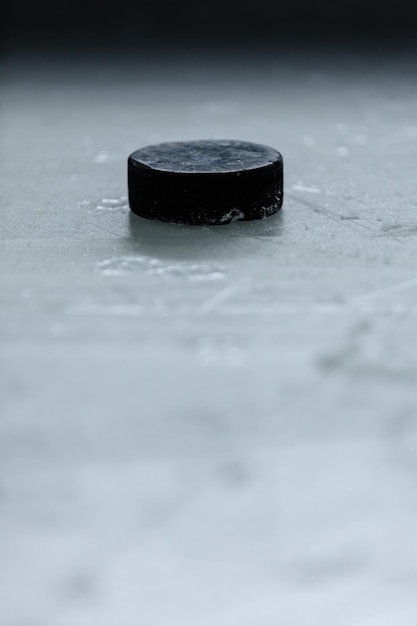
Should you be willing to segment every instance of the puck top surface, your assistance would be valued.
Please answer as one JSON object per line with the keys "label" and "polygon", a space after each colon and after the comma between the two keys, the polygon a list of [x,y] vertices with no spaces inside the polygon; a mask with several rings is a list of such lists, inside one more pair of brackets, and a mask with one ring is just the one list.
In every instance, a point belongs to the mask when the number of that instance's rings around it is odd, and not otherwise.
{"label": "puck top surface", "polygon": [[199,173],[203,174],[218,173],[229,173],[266,167],[276,160],[277,152],[267,146],[242,141],[222,140],[198,140],[200,141],[170,142],[147,146],[133,153],[130,158],[133,165],[148,167],[158,171],[182,173]]}

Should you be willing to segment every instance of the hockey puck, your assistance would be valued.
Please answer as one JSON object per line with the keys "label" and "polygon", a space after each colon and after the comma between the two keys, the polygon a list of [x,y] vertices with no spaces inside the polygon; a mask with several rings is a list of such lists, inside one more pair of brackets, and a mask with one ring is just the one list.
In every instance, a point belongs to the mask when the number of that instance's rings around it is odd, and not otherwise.
{"label": "hockey puck", "polygon": [[130,209],[136,214],[145,218],[185,224],[227,224],[235,220],[251,220],[263,218],[277,212],[281,208],[283,200],[283,160],[279,152],[267,146],[249,142],[225,140],[203,140],[195,141],[162,143],[145,147],[132,153],[128,159],[128,188]]}

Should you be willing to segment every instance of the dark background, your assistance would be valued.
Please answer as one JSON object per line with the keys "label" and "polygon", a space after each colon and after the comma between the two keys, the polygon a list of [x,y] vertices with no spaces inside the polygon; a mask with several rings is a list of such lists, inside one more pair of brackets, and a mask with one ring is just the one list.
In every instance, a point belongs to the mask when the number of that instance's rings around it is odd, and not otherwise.
{"label": "dark background", "polygon": [[404,0],[384,2],[374,2],[370,0],[355,0],[336,2],[325,0],[318,2],[297,1],[280,2],[269,0],[258,2],[251,0],[213,0],[209,3],[184,0],[180,3],[157,0],[150,2],[126,0],[117,2],[101,0],[16,0],[12,2],[8,0],[5,10],[4,31],[2,37],[3,49],[7,51],[26,50],[48,50],[77,51],[122,48],[139,51],[145,49],[218,49],[235,46],[248,49],[278,48],[292,44],[298,47],[335,45],[339,46],[376,45],[383,47],[402,47],[415,43],[415,11],[414,4]]}

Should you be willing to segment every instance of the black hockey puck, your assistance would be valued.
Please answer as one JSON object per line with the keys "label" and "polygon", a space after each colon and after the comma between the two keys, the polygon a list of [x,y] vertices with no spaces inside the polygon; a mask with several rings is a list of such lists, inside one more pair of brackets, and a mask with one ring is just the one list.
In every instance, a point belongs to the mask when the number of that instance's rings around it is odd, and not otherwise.
{"label": "black hockey puck", "polygon": [[145,218],[187,224],[226,224],[236,220],[250,220],[263,218],[276,212],[281,208],[283,199],[283,160],[279,152],[267,146],[241,141],[217,140],[162,143],[145,147],[132,153],[128,159],[128,187],[130,208],[136,214]]}

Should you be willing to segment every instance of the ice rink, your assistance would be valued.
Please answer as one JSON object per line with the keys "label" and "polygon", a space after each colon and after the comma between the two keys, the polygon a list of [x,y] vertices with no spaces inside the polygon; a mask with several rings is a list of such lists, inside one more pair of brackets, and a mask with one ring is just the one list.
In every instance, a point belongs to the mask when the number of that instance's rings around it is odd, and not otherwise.
{"label": "ice rink", "polygon": [[[11,57],[3,62],[1,80],[0,359],[0,623],[4,626],[414,626],[417,622],[417,68],[415,57],[273,57],[263,60],[230,54],[226,60],[116,59],[59,61]],[[188,227],[150,222],[131,215],[126,203],[126,159],[133,150],[154,142],[201,138],[232,138],[264,143],[278,149],[284,156],[285,198],[282,212],[264,220],[213,227]]]}

